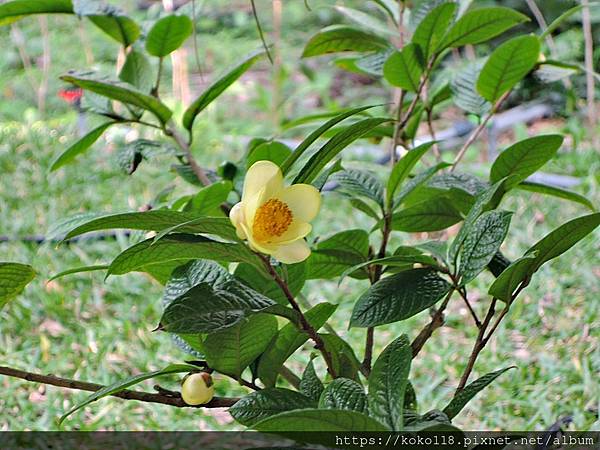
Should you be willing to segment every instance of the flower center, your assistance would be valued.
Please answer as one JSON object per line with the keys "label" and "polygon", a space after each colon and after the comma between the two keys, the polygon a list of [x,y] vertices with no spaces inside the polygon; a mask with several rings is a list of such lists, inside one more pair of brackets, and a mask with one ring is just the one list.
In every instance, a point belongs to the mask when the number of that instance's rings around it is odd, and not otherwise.
{"label": "flower center", "polygon": [[293,219],[293,214],[287,204],[277,199],[271,198],[257,209],[254,219],[253,226],[253,233],[255,238],[260,241],[267,241],[272,238],[281,236],[289,227]]}

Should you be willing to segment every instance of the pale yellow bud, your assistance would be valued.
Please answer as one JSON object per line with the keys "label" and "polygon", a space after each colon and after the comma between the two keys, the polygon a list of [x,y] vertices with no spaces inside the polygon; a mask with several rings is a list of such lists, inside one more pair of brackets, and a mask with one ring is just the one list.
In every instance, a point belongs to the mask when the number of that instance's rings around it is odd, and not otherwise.
{"label": "pale yellow bud", "polygon": [[181,394],[182,398],[186,404],[193,406],[198,405],[205,404],[211,401],[214,395],[214,387],[212,377],[206,371],[201,373],[194,373],[187,376],[184,380],[182,385]]}

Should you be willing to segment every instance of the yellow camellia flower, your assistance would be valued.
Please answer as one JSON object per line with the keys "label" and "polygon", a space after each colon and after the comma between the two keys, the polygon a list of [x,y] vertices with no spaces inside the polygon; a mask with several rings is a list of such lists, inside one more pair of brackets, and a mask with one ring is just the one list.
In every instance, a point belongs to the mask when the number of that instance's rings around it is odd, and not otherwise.
{"label": "yellow camellia flower", "polygon": [[238,237],[247,241],[253,250],[270,255],[282,263],[290,264],[304,261],[310,254],[310,248],[303,238],[310,233],[312,226],[308,223],[316,217],[320,207],[320,193],[315,187],[305,184],[296,184],[284,188],[282,172],[279,167],[271,161],[258,161],[251,166],[247,172],[243,187],[242,200],[233,207],[230,213],[230,219],[236,229]]}

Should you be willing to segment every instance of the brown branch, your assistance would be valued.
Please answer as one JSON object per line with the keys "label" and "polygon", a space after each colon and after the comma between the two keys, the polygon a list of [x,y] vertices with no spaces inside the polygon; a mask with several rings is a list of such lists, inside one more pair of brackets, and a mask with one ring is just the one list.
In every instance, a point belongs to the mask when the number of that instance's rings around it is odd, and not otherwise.
{"label": "brown branch", "polygon": [[166,128],[163,130],[166,135],[171,137],[185,153],[188,162],[194,173],[200,182],[205,186],[212,184],[210,180],[207,176],[204,170],[197,162],[192,154],[190,146],[176,129],[168,129]]}
{"label": "brown branch", "polygon": [[457,290],[464,301],[477,327],[480,328],[482,324],[468,299],[466,291],[464,287],[460,288],[457,288]]}
{"label": "brown branch", "polygon": [[[181,408],[185,407],[198,408],[220,408],[229,407],[235,404],[240,398],[222,397],[215,397],[209,403],[202,405],[192,406],[185,403],[180,396],[175,397],[171,394],[145,392],[129,390],[124,390],[110,395],[126,400],[135,400],[148,403],[158,403]],[[39,383],[75,390],[94,392],[107,387],[102,385],[76,380],[58,377],[51,375],[43,375],[24,371],[16,369],[10,367],[0,366],[0,375],[23,379],[27,381]]]}
{"label": "brown branch", "polygon": [[413,358],[415,358],[421,350],[428,339],[432,336],[433,332],[444,324],[444,312],[453,294],[454,290],[452,289],[448,294],[441,305],[433,315],[431,320],[421,331],[413,341],[411,345]]}

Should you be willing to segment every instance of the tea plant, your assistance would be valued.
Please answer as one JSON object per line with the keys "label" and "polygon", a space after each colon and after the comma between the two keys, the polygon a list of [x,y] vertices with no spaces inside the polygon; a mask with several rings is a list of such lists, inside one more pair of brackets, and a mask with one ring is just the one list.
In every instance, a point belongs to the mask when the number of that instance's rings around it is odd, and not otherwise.
{"label": "tea plant", "polygon": [[[163,139],[138,139],[128,144],[120,155],[121,165],[130,173],[157,152],[173,155],[178,175],[198,187],[196,192],[149,211],[106,215],[79,215],[61,224],[65,241],[87,233],[116,229],[139,230],[147,237],[116,256],[109,265],[71,269],[57,276],[102,269],[109,277],[142,271],[164,285],[163,316],[157,319],[156,332],[167,333],[194,359],[103,386],[0,367],[0,374],[96,392],[64,414],[61,420],[86,405],[108,395],[181,407],[225,407],[240,424],[260,431],[396,431],[453,430],[452,421],[473,397],[512,367],[504,367],[471,381],[476,360],[541,266],[571,248],[600,225],[600,213],[573,218],[541,239],[515,261],[509,261],[500,250],[509,231],[512,213],[500,208],[508,192],[523,191],[552,195],[595,209],[589,199],[569,191],[527,180],[557,154],[564,142],[561,134],[541,135],[518,141],[504,149],[493,163],[486,179],[458,171],[458,166],[521,80],[546,68],[566,66],[543,57],[541,39],[558,26],[555,22],[539,35],[515,35],[499,45],[482,61],[474,61],[449,83],[444,64],[454,50],[487,42],[529,19],[508,7],[462,8],[455,2],[421,2],[412,11],[406,1],[379,0],[380,16],[342,7],[339,11],[360,26],[335,25],[320,31],[307,42],[304,58],[350,52],[336,60],[341,67],[382,78],[397,90],[393,118],[384,112],[386,105],[368,105],[337,112],[309,134],[293,151],[279,141],[255,139],[242,159],[209,171],[193,156],[200,143],[193,126],[197,117],[247,70],[267,55],[268,48],[254,52],[214,82],[177,118],[161,97],[161,82],[167,57],[183,45],[194,29],[189,17],[170,13],[156,21],[144,34],[139,24],[120,10],[89,0],[10,1],[0,5],[0,23],[5,24],[30,14],[71,13],[94,24],[122,46],[126,58],[117,80],[88,70],[67,72],[61,79],[84,92],[88,112],[108,119],[58,156],[51,171],[73,163],[110,128],[123,125],[161,132]],[[477,333],[452,400],[441,410],[422,408],[410,381],[410,365],[443,322],[449,302],[464,302]],[[307,309],[300,300],[306,280],[343,280],[349,276],[363,282],[363,291],[355,296],[349,327],[364,328],[364,349],[353,348],[326,323],[337,307],[325,301]],[[330,236],[311,237],[311,222],[318,216],[323,188],[327,184],[335,183],[337,194],[372,221],[369,228],[345,230]],[[479,123],[450,163],[435,136],[433,115],[450,102],[477,116]],[[389,143],[389,167],[378,172],[349,167],[341,152],[357,140],[371,136]],[[429,309],[432,317],[423,329],[396,337],[378,356],[373,350],[379,326],[403,321]],[[34,275],[30,266],[0,264],[0,306],[14,297]],[[139,381],[188,372],[180,393],[161,388],[155,393],[128,390]],[[483,317],[473,308],[468,288],[485,270],[493,274]],[[215,379],[210,374],[230,377],[250,391],[243,398],[213,397]],[[315,350],[302,373],[294,373],[286,364],[307,341]],[[434,240],[399,246],[394,241],[407,233],[427,233]],[[434,140],[418,145],[414,142],[420,123],[424,122]],[[447,230],[460,223],[457,234]]]}

